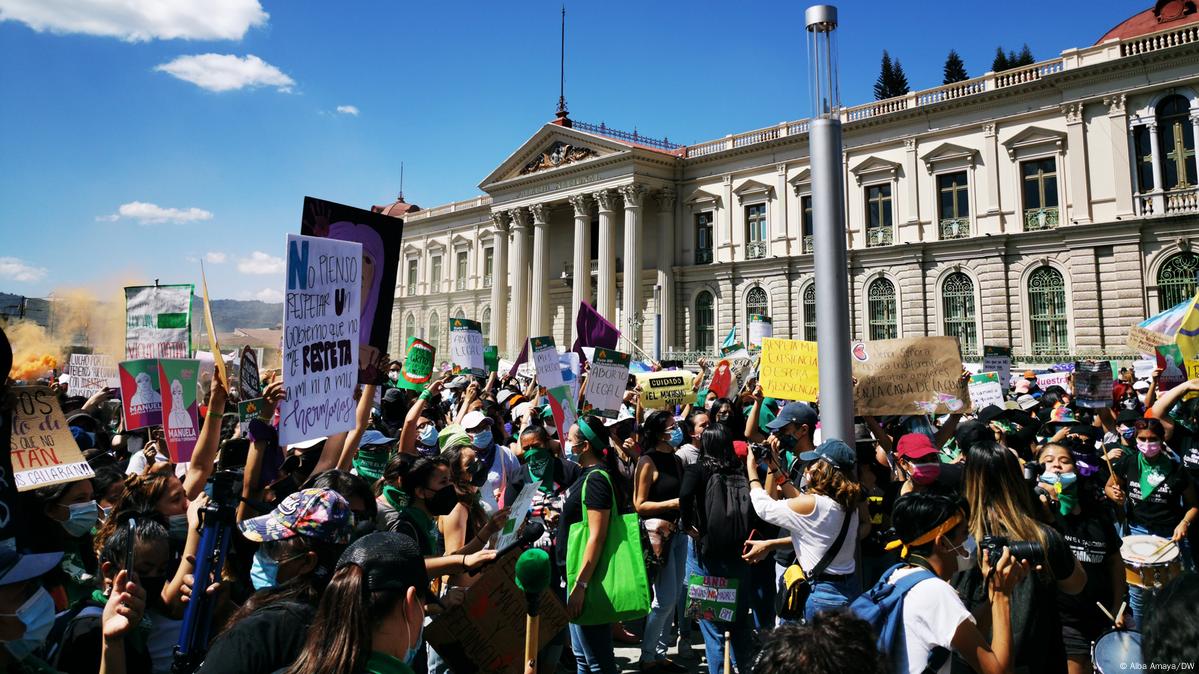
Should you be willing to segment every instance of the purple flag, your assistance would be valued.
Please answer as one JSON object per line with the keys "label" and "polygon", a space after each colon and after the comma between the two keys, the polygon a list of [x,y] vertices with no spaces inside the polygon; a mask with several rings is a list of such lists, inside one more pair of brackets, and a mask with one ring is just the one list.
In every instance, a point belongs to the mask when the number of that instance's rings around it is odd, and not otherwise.
{"label": "purple flag", "polygon": [[508,374],[508,378],[513,378],[516,376],[519,366],[528,361],[528,340],[525,340],[524,344],[520,353],[510,370]]}
{"label": "purple flag", "polygon": [[582,347],[591,347],[615,349],[621,332],[612,324],[601,315],[587,301],[581,301],[576,321],[576,338],[571,349],[579,354],[580,361],[585,363],[586,359],[582,351]]}

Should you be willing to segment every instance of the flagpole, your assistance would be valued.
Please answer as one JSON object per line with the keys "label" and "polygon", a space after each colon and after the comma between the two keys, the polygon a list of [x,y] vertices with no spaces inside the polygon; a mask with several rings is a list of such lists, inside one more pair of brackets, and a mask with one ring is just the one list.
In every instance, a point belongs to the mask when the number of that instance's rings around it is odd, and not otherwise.
{"label": "flagpole", "polygon": [[620,337],[626,341],[629,345],[646,359],[657,366],[661,367],[661,363],[648,354],[631,339],[622,333],[620,333]]}

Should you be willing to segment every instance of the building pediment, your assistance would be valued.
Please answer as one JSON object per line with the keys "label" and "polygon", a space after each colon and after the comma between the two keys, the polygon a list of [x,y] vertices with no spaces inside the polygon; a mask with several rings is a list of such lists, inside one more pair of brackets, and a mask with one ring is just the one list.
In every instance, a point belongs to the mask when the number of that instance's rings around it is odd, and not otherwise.
{"label": "building pediment", "polygon": [[757,196],[764,196],[769,197],[773,191],[773,187],[758,181],[750,179],[743,182],[736,188],[733,191],[740,201]]}
{"label": "building pediment", "polygon": [[1066,133],[1035,126],[1029,126],[1002,143],[1006,147],[1010,157],[1014,158],[1018,152],[1049,148],[1060,150],[1065,146]]}
{"label": "building pediment", "polygon": [[789,179],[788,182],[792,187],[797,196],[806,189],[810,192],[811,178],[811,173],[810,168],[804,168],[795,176]]}
{"label": "building pediment", "polygon": [[473,240],[461,234],[455,234],[451,240],[451,246],[455,248],[464,247],[469,247],[473,245]]}
{"label": "building pediment", "polygon": [[897,177],[901,164],[875,156],[871,156],[861,162],[851,169],[859,186],[867,179],[882,179],[891,180]]}
{"label": "building pediment", "polygon": [[402,251],[403,256],[418,256],[422,253],[421,249],[414,245],[410,243],[403,246]]}
{"label": "building pediment", "polygon": [[711,204],[719,206],[721,202],[720,195],[706,190],[702,188],[697,188],[690,193],[682,202],[688,205]]}
{"label": "building pediment", "polygon": [[428,242],[425,247],[427,251],[433,252],[437,252],[444,251],[446,247],[444,243],[439,240],[435,239]]}
{"label": "building pediment", "polygon": [[511,180],[525,178],[545,172],[555,171],[629,150],[629,148],[604,137],[553,124],[546,124],[484,179],[479,187],[485,191],[493,185]]}
{"label": "building pediment", "polygon": [[930,174],[932,173],[936,164],[953,162],[973,166],[978,154],[977,150],[950,143],[942,143],[932,150],[925,154],[921,158]]}

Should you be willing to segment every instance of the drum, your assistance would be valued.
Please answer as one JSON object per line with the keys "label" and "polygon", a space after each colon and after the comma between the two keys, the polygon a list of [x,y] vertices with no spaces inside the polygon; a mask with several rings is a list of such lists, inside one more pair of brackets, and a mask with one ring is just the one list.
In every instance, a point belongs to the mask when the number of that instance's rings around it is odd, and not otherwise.
{"label": "drum", "polygon": [[1092,661],[1095,671],[1104,674],[1125,673],[1132,670],[1144,669],[1141,647],[1141,634],[1136,631],[1110,631],[1101,636],[1092,646]]}
{"label": "drum", "polygon": [[1131,535],[1124,537],[1120,552],[1126,571],[1126,579],[1128,584],[1147,589],[1157,589],[1182,573],[1182,561],[1178,545],[1169,544],[1169,539],[1152,535]]}

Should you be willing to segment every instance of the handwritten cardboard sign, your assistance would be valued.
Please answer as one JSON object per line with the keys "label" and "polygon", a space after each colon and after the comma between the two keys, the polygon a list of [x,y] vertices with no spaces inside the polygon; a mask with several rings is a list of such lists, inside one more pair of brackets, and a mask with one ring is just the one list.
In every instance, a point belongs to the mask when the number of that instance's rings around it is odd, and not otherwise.
{"label": "handwritten cardboard sign", "polygon": [[996,372],[1002,389],[1005,393],[1010,387],[1011,371],[1011,349],[1004,347],[983,345],[983,359],[981,371],[986,372]]}
{"label": "handwritten cardboard sign", "polygon": [[68,388],[70,394],[88,398],[107,388],[118,388],[120,384],[117,365],[112,357],[100,354],[71,354],[68,366],[69,383]]}
{"label": "handwritten cardboard sign", "polygon": [[283,377],[285,396],[280,412],[280,443],[286,445],[348,431],[354,427],[356,406],[354,394],[359,377],[358,364],[362,251],[361,243],[289,234],[287,238],[287,275],[284,326]]}
{"label": "handwritten cardboard sign", "polygon": [[971,376],[968,385],[969,395],[974,411],[977,412],[990,405],[994,405],[1003,408],[1005,403],[1000,376],[995,372],[982,372]]}
{"label": "handwritten cardboard sign", "polygon": [[853,375],[859,382],[855,390],[855,415],[940,414],[963,411],[968,403],[968,392],[961,378],[962,362],[957,338],[937,336],[856,342],[851,347]]}
{"label": "handwritten cardboard sign", "polygon": [[1070,391],[1070,372],[1048,372],[1036,374],[1037,386],[1043,391],[1052,386],[1059,386],[1067,391]]}
{"label": "handwritten cardboard sign", "polygon": [[816,401],[819,393],[819,379],[816,342],[771,338],[763,339],[760,366],[760,382],[765,396],[784,400],[812,402]]}
{"label": "handwritten cardboard sign", "polygon": [[485,365],[485,360],[483,340],[480,323],[462,318],[453,318],[449,321],[450,355],[454,375],[461,373],[479,376],[485,376],[487,372]]}
{"label": "handwritten cardboard sign", "polygon": [[12,387],[13,424],[10,444],[13,476],[18,491],[22,492],[37,488],[94,477],[94,471],[84,459],[58,403],[57,395],[47,387],[42,386]]}
{"label": "handwritten cardboard sign", "polygon": [[141,286],[126,287],[126,359],[159,358],[191,358],[191,302],[194,286],[190,284],[183,285]]}
{"label": "handwritten cardboard sign", "polygon": [[1142,354],[1154,354],[1157,346],[1172,343],[1174,340],[1171,336],[1135,325],[1131,327],[1129,336],[1126,344],[1135,351]]}
{"label": "handwritten cardboard sign", "polygon": [[563,385],[564,381],[562,375],[559,356],[553,338],[549,336],[529,337],[529,351],[535,368],[537,384],[548,389]]}
{"label": "handwritten cardboard sign", "polygon": [[696,392],[693,386],[695,374],[685,370],[670,370],[661,372],[637,374],[638,384],[642,387],[641,400],[643,407],[647,409],[669,409],[677,405],[684,405],[696,402]]}
{"label": "handwritten cardboard sign", "polygon": [[590,361],[590,365],[584,397],[596,412],[604,417],[613,418],[617,417],[622,404],[627,385],[631,355],[603,348],[596,348]]}

